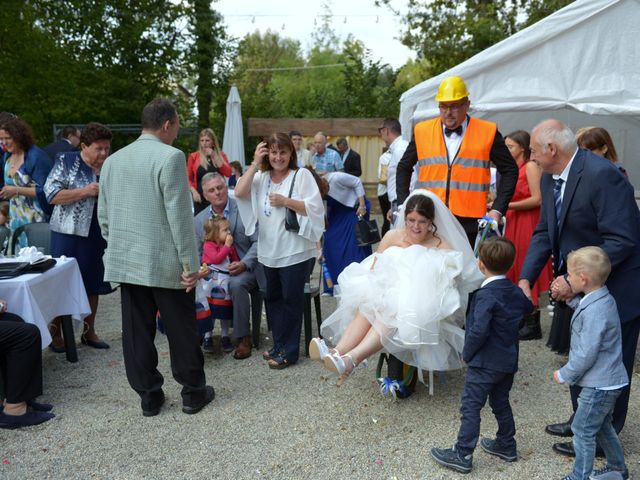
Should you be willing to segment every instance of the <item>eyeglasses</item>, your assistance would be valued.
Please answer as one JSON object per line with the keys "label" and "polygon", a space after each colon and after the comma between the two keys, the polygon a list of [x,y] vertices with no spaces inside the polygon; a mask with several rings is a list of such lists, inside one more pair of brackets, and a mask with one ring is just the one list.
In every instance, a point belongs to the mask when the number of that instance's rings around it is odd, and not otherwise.
{"label": "eyeglasses", "polygon": [[455,113],[467,106],[467,105],[466,101],[465,103],[453,104],[442,105],[441,103],[439,106],[439,110],[442,112],[450,111]]}

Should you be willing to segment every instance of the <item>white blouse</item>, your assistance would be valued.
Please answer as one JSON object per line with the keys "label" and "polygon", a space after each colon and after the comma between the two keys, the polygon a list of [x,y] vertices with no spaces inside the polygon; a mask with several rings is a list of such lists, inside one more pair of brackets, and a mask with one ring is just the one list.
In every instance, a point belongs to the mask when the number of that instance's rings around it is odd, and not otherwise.
{"label": "white blouse", "polygon": [[324,175],[324,178],[328,181],[330,188],[328,195],[345,206],[350,207],[354,207],[358,202],[358,198],[365,195],[365,191],[361,180],[357,176],[342,172],[331,172]]}
{"label": "white blouse", "polygon": [[272,207],[268,199],[269,193],[277,193],[287,197],[296,171],[292,170],[281,183],[274,183],[271,179],[269,171],[257,172],[252,180],[250,198],[236,198],[239,213],[245,227],[246,236],[254,234],[256,221],[259,225],[257,253],[259,262],[268,267],[277,268],[293,265],[309,259],[316,255],[316,241],[320,240],[324,229],[324,205],[315,179],[306,168],[298,169],[291,198],[304,201],[307,215],[296,215],[301,229],[298,233],[287,231],[284,226],[285,216],[285,207]]}

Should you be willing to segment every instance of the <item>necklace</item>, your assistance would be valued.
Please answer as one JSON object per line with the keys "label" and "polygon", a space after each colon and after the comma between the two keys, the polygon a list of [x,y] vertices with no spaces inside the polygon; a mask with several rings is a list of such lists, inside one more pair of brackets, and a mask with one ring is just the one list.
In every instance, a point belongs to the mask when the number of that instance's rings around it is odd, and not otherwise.
{"label": "necklace", "polygon": [[278,183],[272,182],[271,176],[269,176],[267,185],[267,189],[265,193],[263,208],[263,212],[266,217],[270,216],[272,212],[272,208],[270,203],[269,198],[270,193],[276,193],[281,189],[282,183]]}

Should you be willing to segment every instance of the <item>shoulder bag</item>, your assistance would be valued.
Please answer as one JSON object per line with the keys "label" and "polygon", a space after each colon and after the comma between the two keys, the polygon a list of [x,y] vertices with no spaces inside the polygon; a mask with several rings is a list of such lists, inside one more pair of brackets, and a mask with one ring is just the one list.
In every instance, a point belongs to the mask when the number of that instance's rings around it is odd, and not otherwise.
{"label": "shoulder bag", "polygon": [[[297,218],[297,213],[293,210],[289,208],[285,208],[285,229],[290,232],[297,233],[299,232],[300,228]],[[296,176],[299,170],[297,169],[294,174],[289,193],[288,198],[291,198],[295,182]]]}

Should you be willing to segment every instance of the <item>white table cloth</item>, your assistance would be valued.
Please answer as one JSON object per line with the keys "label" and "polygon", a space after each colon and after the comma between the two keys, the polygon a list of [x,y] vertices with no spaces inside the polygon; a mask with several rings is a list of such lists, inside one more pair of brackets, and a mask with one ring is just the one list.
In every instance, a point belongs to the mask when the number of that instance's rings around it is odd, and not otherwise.
{"label": "white table cloth", "polygon": [[[48,329],[48,324],[58,316],[71,315],[75,322],[81,323],[83,319],[91,313],[90,307],[77,262],[74,258],[56,259],[57,263],[54,267],[43,273],[26,274],[10,279],[0,280],[0,299],[7,301],[9,312],[19,315],[27,322],[37,325],[41,333],[43,350],[51,343],[51,336]],[[12,257],[3,261],[16,261]]]}

